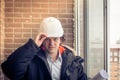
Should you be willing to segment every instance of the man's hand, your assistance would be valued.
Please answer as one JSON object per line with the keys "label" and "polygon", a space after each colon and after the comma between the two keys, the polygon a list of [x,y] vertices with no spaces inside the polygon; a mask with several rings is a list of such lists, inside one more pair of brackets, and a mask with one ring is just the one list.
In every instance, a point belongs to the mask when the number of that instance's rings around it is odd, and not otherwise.
{"label": "man's hand", "polygon": [[41,46],[43,42],[46,38],[47,37],[46,34],[39,33],[36,37],[35,42],[39,48]]}

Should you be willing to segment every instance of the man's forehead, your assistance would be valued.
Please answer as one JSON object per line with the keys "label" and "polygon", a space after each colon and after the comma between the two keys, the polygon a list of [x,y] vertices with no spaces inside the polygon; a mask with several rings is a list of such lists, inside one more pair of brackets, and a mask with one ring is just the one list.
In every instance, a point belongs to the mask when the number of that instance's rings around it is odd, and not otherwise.
{"label": "man's forehead", "polygon": [[48,37],[45,39],[54,39],[59,38],[61,37]]}

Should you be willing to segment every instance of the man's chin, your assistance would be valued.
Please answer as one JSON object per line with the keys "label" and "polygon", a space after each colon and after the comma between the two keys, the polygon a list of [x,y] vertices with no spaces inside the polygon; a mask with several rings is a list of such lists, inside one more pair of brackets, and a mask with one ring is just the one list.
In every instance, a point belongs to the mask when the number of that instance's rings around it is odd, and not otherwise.
{"label": "man's chin", "polygon": [[49,50],[49,54],[50,52],[52,54],[57,52],[57,51],[53,49],[54,50]]}
{"label": "man's chin", "polygon": [[54,51],[49,51],[49,53],[53,54],[54,53],[56,52]]}

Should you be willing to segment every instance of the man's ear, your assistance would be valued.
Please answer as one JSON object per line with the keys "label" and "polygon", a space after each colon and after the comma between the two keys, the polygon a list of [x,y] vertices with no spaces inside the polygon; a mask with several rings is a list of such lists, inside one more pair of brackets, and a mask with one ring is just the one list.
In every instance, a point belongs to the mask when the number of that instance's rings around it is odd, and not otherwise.
{"label": "man's ear", "polygon": [[43,44],[39,47],[43,50],[45,50],[44,46],[43,45]]}
{"label": "man's ear", "polygon": [[60,44],[61,47],[62,43],[62,41]]}
{"label": "man's ear", "polygon": [[64,42],[65,40],[64,35],[61,37],[60,38],[61,42]]}

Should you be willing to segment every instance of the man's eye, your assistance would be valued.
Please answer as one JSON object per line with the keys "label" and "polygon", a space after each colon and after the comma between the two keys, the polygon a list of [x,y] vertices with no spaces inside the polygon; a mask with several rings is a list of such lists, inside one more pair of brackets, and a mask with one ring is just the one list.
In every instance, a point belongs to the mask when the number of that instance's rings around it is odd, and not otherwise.
{"label": "man's eye", "polygon": [[49,40],[49,38],[44,39],[47,40]]}
{"label": "man's eye", "polygon": [[58,39],[59,38],[54,38],[54,41],[57,41]]}

